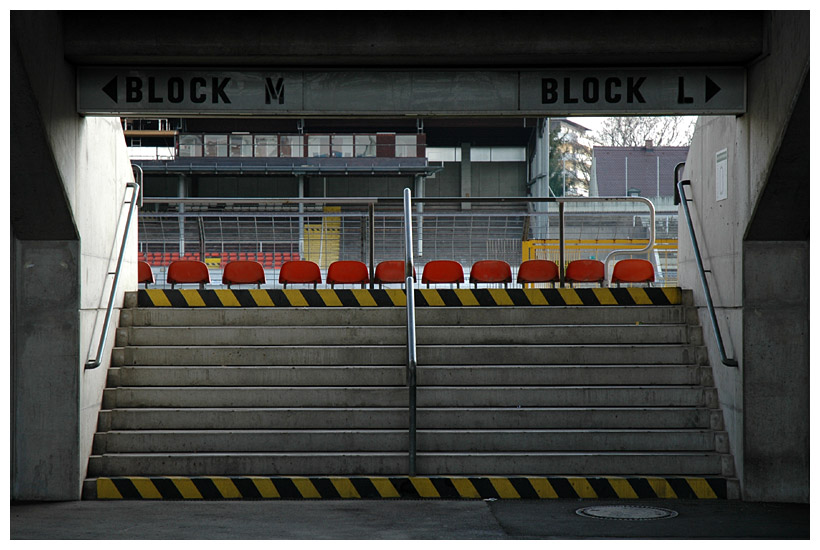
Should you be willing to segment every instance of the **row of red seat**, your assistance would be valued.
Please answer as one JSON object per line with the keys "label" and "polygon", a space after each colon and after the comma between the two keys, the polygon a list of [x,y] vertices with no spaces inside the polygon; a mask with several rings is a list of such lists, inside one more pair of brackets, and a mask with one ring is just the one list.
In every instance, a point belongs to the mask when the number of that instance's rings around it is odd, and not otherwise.
{"label": "row of red seat", "polygon": [[[654,269],[650,261],[639,259],[628,259],[617,262],[613,270],[612,284],[629,283],[646,283],[655,282]],[[557,263],[549,260],[527,260],[520,265],[516,280],[518,284],[556,283],[561,281]],[[484,260],[475,263],[470,270],[470,283],[501,283],[506,285],[512,282],[512,270],[508,263],[498,260]],[[575,260],[568,263],[564,276],[564,282],[569,284],[584,283],[595,283],[603,285],[605,278],[605,271],[603,262],[596,260]],[[458,262],[447,260],[439,260],[426,263],[422,278],[422,284],[448,283],[457,285],[464,282],[463,268]]]}
{"label": "row of red seat", "polygon": [[[171,263],[168,269],[166,279],[173,289],[175,284],[211,284],[208,267],[204,263],[193,260],[179,260]],[[368,267],[361,261],[335,261],[328,268],[326,283],[333,287],[337,284],[360,284],[363,288],[370,283]],[[256,284],[260,287],[266,283],[264,268],[258,261],[235,261],[227,263],[223,272],[222,284]],[[506,286],[512,282],[512,272],[509,264],[499,260],[484,260],[475,263],[470,270],[470,284],[502,284]],[[433,260],[425,265],[422,275],[422,284],[464,284],[464,270],[460,263],[452,260]],[[286,289],[288,284],[322,284],[320,267],[313,261],[295,260],[286,262],[281,267],[279,281]],[[613,270],[612,283],[654,283],[654,269],[650,261],[639,259],[628,259],[617,262]],[[516,283],[522,284],[555,283],[560,281],[558,266],[550,260],[529,260],[520,264]],[[565,283],[597,283],[603,285],[605,277],[603,263],[597,260],[575,260],[568,264],[564,278]],[[405,282],[405,265],[403,261],[383,261],[376,266],[373,283],[380,285]],[[153,271],[147,263],[139,261],[139,283],[154,283]]]}
{"label": "row of red seat", "polygon": [[[286,252],[282,253],[258,252],[227,252],[223,253],[206,253],[206,258],[219,258],[222,264],[237,261],[255,261],[267,268],[274,268],[279,269],[284,262],[295,260],[299,260],[300,256],[298,252]],[[192,261],[199,260],[201,254],[197,253],[186,253],[181,256],[178,252],[138,252],[138,261],[143,261],[152,266],[169,266],[171,262],[182,260],[188,260]]]}

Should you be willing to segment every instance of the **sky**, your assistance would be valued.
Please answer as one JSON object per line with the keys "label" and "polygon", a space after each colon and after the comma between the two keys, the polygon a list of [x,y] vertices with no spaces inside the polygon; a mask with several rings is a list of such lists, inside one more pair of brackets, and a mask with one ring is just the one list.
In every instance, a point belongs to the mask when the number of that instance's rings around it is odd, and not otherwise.
{"label": "sky", "polygon": [[578,124],[580,124],[588,128],[593,132],[597,132],[603,123],[608,117],[567,117],[567,119]]}
{"label": "sky", "polygon": [[598,131],[601,126],[608,117],[601,117],[579,116],[571,116],[566,119],[586,127],[590,129],[593,133]]}

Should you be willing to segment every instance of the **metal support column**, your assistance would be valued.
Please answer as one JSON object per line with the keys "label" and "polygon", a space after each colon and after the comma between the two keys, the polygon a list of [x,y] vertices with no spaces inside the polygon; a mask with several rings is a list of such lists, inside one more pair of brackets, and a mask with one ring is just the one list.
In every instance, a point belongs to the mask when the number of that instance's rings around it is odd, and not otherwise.
{"label": "metal support column", "polygon": [[423,250],[423,201],[417,199],[422,199],[425,195],[425,183],[426,179],[423,174],[415,175],[415,196],[417,200],[415,205],[417,213],[417,248],[416,255],[422,256]]}
{"label": "metal support column", "polygon": [[565,283],[565,242],[564,238],[565,232],[565,216],[564,218],[565,206],[563,201],[558,203],[559,213],[559,267],[560,287],[564,289]]}
{"label": "metal support column", "polygon": [[[461,169],[460,174],[460,196],[468,198],[471,197],[472,187],[471,152],[471,143],[461,143],[461,160],[460,165]],[[461,210],[471,210],[471,203],[461,203]]]}
{"label": "metal support column", "polygon": [[369,265],[370,288],[375,290],[375,284],[374,280],[375,276],[375,204],[372,203],[368,205],[368,215]]}
{"label": "metal support column", "polygon": [[[298,250],[300,259],[304,259],[304,219],[303,215],[304,211],[304,203],[300,201],[298,206],[299,216],[299,250]],[[298,189],[298,195],[300,199],[304,199],[305,187],[305,175],[297,175]]]}
{"label": "metal support column", "polygon": [[[184,218],[185,207],[184,203],[178,203],[178,211],[180,215],[178,220],[179,226],[179,254],[181,258],[184,257],[185,251],[185,216]],[[186,194],[185,175],[180,174],[178,178],[178,198],[186,198]]]}

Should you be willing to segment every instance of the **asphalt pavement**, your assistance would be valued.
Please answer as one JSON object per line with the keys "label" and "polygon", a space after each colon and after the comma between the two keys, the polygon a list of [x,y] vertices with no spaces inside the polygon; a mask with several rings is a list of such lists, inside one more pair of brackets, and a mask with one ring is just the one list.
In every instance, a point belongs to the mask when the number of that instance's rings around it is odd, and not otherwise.
{"label": "asphalt pavement", "polygon": [[[808,541],[810,537],[809,504],[782,504],[723,501],[643,500],[637,501],[569,500],[465,500],[324,500],[201,502],[179,501],[84,501],[52,503],[12,503],[10,507],[10,540],[83,540],[206,540],[229,539],[254,540],[333,540],[424,539],[457,540],[589,539],[801,539]],[[580,515],[578,510],[594,507],[593,514]]]}

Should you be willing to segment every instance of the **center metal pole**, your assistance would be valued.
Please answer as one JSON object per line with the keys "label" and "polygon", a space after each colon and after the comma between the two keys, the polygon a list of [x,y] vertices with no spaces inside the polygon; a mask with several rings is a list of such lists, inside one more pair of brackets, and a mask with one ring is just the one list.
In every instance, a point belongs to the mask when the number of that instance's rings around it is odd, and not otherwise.
{"label": "center metal pole", "polygon": [[409,476],[416,476],[416,374],[417,358],[415,320],[414,279],[412,232],[411,191],[407,187],[404,191],[405,246],[405,279],[407,326],[407,371],[409,422]]}

